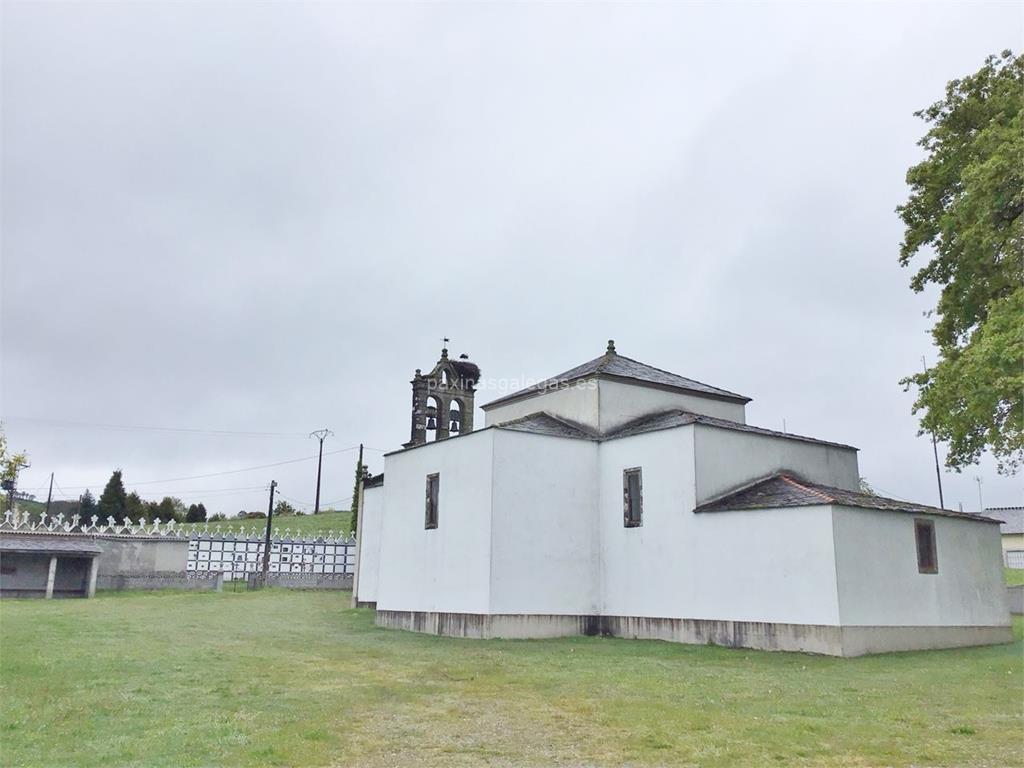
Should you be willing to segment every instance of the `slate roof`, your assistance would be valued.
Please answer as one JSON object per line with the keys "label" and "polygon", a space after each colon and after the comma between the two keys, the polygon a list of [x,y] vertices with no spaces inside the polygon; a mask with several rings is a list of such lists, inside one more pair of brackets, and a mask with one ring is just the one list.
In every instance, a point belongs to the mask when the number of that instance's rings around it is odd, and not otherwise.
{"label": "slate roof", "polygon": [[985,512],[992,517],[1003,521],[1001,525],[1001,534],[1020,534],[1024,533],[1024,507],[998,507],[994,508],[986,508]]}
{"label": "slate roof", "polygon": [[852,450],[858,450],[852,446],[753,426],[728,420],[680,410],[671,410],[640,418],[603,434],[595,434],[582,425],[578,425],[545,412],[537,412],[512,421],[496,424],[498,428],[573,438],[595,440],[606,440],[622,438],[696,423],[725,429],[807,442]]}
{"label": "slate roof", "polygon": [[719,399],[742,403],[750,402],[750,398],[660,369],[645,364],[617,354],[611,345],[610,350],[601,356],[544,381],[492,401],[482,406],[485,411],[498,405],[516,400],[529,395],[563,387],[573,382],[596,375],[607,378],[617,378],[652,386],[690,392]]}
{"label": "slate roof", "polygon": [[983,522],[996,523],[1000,522],[985,516],[954,511],[811,483],[790,472],[781,472],[734,490],[697,507],[695,511],[699,513],[726,511],[736,511],[832,504],[868,509],[961,518]]}
{"label": "slate roof", "polygon": [[0,536],[0,552],[52,554],[74,554],[88,556],[94,556],[102,553],[102,548],[93,542],[48,535],[34,536],[22,534]]}
{"label": "slate roof", "polygon": [[596,440],[600,437],[582,426],[561,418],[553,416],[545,412],[538,412],[510,421],[499,424],[499,428],[536,434],[590,440]]}

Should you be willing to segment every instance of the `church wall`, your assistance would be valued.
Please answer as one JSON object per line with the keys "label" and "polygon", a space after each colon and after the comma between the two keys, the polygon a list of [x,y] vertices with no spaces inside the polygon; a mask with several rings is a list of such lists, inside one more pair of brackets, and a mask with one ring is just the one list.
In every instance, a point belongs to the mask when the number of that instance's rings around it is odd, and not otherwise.
{"label": "church wall", "polygon": [[598,386],[596,380],[591,379],[572,383],[563,388],[553,390],[518,401],[506,404],[485,412],[485,425],[490,426],[542,411],[586,426],[596,431],[599,425],[598,394]]}
{"label": "church wall", "polygon": [[[600,451],[600,536],[602,548],[602,613],[606,615],[823,625],[837,625],[838,615],[831,516],[827,507],[768,510],[751,512],[695,514],[694,445],[696,427],[690,426],[601,443]],[[623,469],[642,467],[643,526],[627,529],[623,523]]]}
{"label": "church wall", "polygon": [[600,415],[600,431],[607,431],[646,415],[671,410],[683,410],[738,422],[745,423],[745,405],[678,392],[628,384],[623,382],[601,379],[599,383]]}
{"label": "church wall", "polygon": [[[458,437],[385,456],[385,475],[377,602],[377,609],[483,613],[489,608],[491,475],[494,430],[481,430]],[[435,472],[440,474],[438,528],[425,530],[426,476]]]}
{"label": "church wall", "polygon": [[695,436],[697,505],[747,483],[781,470],[793,471],[812,481],[829,486],[852,490],[859,490],[859,474],[856,449],[841,448],[784,437],[775,437],[697,424]]}
{"label": "church wall", "polygon": [[595,522],[597,503],[597,443],[503,430],[495,431],[492,539],[491,612],[501,614],[595,614],[599,609],[599,554]]}
{"label": "church wall", "polygon": [[380,553],[383,517],[384,485],[364,489],[361,509],[359,513],[359,531],[358,535],[359,547],[358,561],[359,565],[358,590],[357,600],[361,603],[376,603],[379,581]]}
{"label": "church wall", "polygon": [[[840,606],[843,625],[855,626],[1009,626],[1010,620],[1004,578],[998,525],[954,518],[860,509],[837,506],[833,508]],[[914,521],[919,518],[934,522],[938,573],[924,574],[918,572]]]}
{"label": "church wall", "polygon": [[[693,507],[693,426],[687,426],[602,443],[600,449],[600,493],[598,521],[602,551],[602,613],[608,615],[633,616],[667,616],[679,614],[665,612],[668,607],[676,607],[681,586],[678,561],[685,542],[686,516]],[[624,527],[623,470],[641,468],[643,510],[641,527],[629,528]]]}

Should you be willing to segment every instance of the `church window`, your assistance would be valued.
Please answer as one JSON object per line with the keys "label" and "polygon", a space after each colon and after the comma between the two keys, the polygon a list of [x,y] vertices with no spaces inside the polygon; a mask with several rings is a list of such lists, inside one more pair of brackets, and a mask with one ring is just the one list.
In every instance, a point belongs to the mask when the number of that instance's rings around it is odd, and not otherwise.
{"label": "church window", "polygon": [[425,529],[436,529],[438,525],[439,478],[439,474],[435,473],[427,476],[426,485],[426,496]]}
{"label": "church window", "polygon": [[623,473],[624,519],[624,527],[638,527],[642,525],[642,470],[638,468],[625,469]]}
{"label": "church window", "polygon": [[918,569],[919,573],[930,574],[937,574],[937,558],[935,534],[933,521],[924,519],[915,519],[914,523],[917,552]]}

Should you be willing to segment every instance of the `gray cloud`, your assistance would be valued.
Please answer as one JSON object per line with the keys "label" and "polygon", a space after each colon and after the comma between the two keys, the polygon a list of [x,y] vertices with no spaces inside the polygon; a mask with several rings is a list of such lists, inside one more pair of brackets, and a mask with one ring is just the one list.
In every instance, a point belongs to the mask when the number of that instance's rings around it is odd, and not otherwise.
{"label": "gray cloud", "polygon": [[[74,4],[6,3],[3,29],[2,410],[13,445],[33,454],[23,485],[41,487],[52,469],[69,496],[88,484],[97,492],[115,465],[124,468],[128,483],[203,474],[313,455],[314,443],[301,437],[244,437],[60,427],[22,420],[31,416],[91,423],[301,433],[327,424],[338,434],[328,447],[396,448],[407,436],[410,373],[435,361],[443,333],[494,377],[544,377],[597,355],[612,336],[623,354],[752,396],[751,422],[857,444],[866,478],[891,495],[936,502],[930,449],[897,382],[929,353],[926,312],[935,296],[914,296],[895,258],[901,230],[893,208],[907,196],[902,175],[919,156],[920,123],[911,113],[939,97],[947,80],[976,69],[987,53],[1021,45],[1018,9],[1012,3],[811,6],[611,5]],[[138,487],[146,493],[181,493],[227,512],[259,507],[271,476],[293,500],[312,501],[314,466],[307,461],[266,470]],[[988,460],[975,472],[946,475],[947,501],[977,507],[976,475],[983,477],[986,504],[1020,503],[1019,482],[998,477]],[[327,458],[324,500],[345,501],[350,493],[354,453]]]}

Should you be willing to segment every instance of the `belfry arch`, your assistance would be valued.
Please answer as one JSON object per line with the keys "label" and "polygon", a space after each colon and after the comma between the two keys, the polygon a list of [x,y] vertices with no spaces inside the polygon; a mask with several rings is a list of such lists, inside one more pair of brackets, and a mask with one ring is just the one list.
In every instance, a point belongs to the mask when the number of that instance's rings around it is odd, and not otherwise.
{"label": "belfry arch", "polygon": [[424,374],[417,368],[412,382],[411,438],[403,447],[410,447],[472,431],[475,389],[480,377],[480,368],[470,361],[467,355],[462,355],[456,360],[449,360],[447,345],[441,350],[441,356],[430,373]]}

